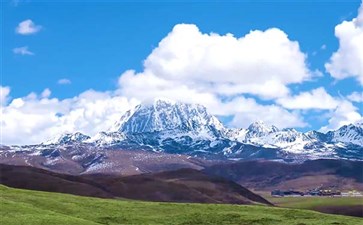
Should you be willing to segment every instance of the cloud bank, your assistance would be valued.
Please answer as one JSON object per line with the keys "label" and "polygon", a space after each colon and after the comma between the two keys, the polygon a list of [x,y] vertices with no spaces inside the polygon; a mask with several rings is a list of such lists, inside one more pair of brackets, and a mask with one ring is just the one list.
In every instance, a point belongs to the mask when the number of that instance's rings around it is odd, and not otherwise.
{"label": "cloud bank", "polygon": [[[15,98],[6,106],[0,107],[1,114],[0,123],[2,128],[1,139],[1,144],[29,144],[40,143],[57,135],[62,133],[79,131],[91,135],[93,135],[100,131],[109,129],[120,116],[129,109],[133,107],[139,102],[135,100],[130,100],[124,97],[116,96],[110,92],[99,92],[91,90],[84,92],[77,96],[72,98],[61,100],[54,98],[50,98],[51,92],[49,89],[45,89],[40,95],[33,93],[21,98]],[[1,87],[1,100],[6,99],[9,92],[8,87]]]}
{"label": "cloud bank", "polygon": [[358,80],[363,87],[363,20],[363,2],[358,12],[358,16],[351,21],[345,21],[335,27],[335,35],[339,40],[339,48],[331,57],[329,62],[325,64],[325,68],[331,75],[333,77],[339,80],[344,79],[349,77],[353,77]]}
{"label": "cloud bank", "polygon": [[[204,34],[200,32],[197,26],[190,24],[179,24],[165,37],[147,58],[144,63],[144,70],[141,74],[129,70],[120,79],[119,83],[125,95],[138,95],[132,90],[141,86],[145,79],[155,87],[164,89],[172,85],[185,86],[201,92],[205,91],[224,96],[230,96],[247,93],[268,99],[284,96],[289,93],[288,84],[299,83],[311,79],[313,75],[306,66],[306,55],[300,51],[298,42],[289,40],[287,35],[282,31],[276,28],[269,29],[265,31],[252,31],[244,37],[236,38],[231,34],[221,35],[213,33],[209,34]],[[151,95],[138,96],[144,98]]]}

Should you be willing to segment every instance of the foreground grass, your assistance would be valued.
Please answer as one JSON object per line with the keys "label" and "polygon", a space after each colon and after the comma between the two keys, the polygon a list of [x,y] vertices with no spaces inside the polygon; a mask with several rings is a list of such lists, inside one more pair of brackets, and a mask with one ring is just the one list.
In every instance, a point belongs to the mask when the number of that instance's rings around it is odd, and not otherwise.
{"label": "foreground grass", "polygon": [[361,224],[362,219],[357,218],[322,214],[315,212],[303,210],[275,208],[277,207],[251,206],[228,205],[216,204],[191,204],[161,203],[143,202],[139,201],[111,200],[82,197],[64,194],[33,191],[16,189],[6,187],[0,185],[0,224],[5,225],[38,224],[36,225],[63,224],[88,224],[185,224],[211,224],[268,225],[272,224],[281,225],[305,225],[309,224],[350,225]]}

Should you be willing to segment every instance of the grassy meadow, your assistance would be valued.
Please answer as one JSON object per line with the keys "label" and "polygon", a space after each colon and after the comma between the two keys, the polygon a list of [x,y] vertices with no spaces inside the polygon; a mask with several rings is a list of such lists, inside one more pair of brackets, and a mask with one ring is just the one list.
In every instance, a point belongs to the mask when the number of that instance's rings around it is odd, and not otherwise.
{"label": "grassy meadow", "polygon": [[302,209],[314,210],[317,211],[331,214],[335,214],[355,216],[362,217],[363,213],[363,197],[327,197],[314,197],[310,196],[298,197],[272,197],[269,193],[265,192],[256,192],[272,203],[276,206],[285,208]]}
{"label": "grassy meadow", "polygon": [[270,225],[306,225],[310,224],[315,225],[349,225],[362,224],[362,219],[358,218],[334,215],[328,215],[306,210],[288,209],[274,207],[216,204],[163,203],[121,200],[114,200],[84,197],[75,196],[66,194],[52,193],[17,189],[0,186],[0,224],[5,225],[23,225],[75,224],[80,225],[85,224],[89,225],[96,224],[184,224],[207,224]]}
{"label": "grassy meadow", "polygon": [[291,208],[308,209],[314,209],[315,207],[324,206],[352,206],[361,205],[363,208],[363,198],[361,197],[268,197],[267,199],[274,204],[278,206]]}

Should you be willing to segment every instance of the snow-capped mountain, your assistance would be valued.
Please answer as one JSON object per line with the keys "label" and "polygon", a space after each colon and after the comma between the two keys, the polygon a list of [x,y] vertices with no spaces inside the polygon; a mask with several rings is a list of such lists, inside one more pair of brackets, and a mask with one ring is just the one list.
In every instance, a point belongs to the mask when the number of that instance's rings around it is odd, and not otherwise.
{"label": "snow-capped mountain", "polygon": [[253,123],[246,129],[230,129],[226,135],[231,139],[240,142],[257,146],[271,148],[279,148],[289,152],[295,152],[300,153],[304,152],[305,145],[309,143],[317,141],[316,139],[308,136],[302,133],[290,128],[283,129],[281,130],[275,126],[266,124],[262,121],[258,121]]}
{"label": "snow-capped mountain", "polygon": [[331,131],[326,134],[330,142],[337,143],[352,144],[360,146],[363,146],[363,123],[356,123],[358,124],[353,124],[345,125],[338,129],[339,130]]}
{"label": "snow-capped mountain", "polygon": [[[343,158],[363,160],[363,139],[362,124],[350,125],[343,126],[337,130],[326,133],[311,131],[304,133],[291,129],[280,129],[272,125],[268,125],[261,121],[253,122],[247,129],[239,128],[227,128],[214,116],[209,113],[205,107],[197,104],[190,104],[158,99],[151,103],[139,105],[133,109],[128,111],[107,131],[101,132],[92,137],[79,133],[65,134],[43,143],[39,146],[30,146],[34,150],[48,148],[47,146],[64,148],[64,146],[74,148],[138,150],[181,154],[206,158],[229,159],[247,159],[300,160],[322,158]],[[25,148],[15,147],[21,149]]]}
{"label": "snow-capped mountain", "polygon": [[318,131],[312,130],[313,131],[309,131],[305,133],[304,133],[308,138],[322,142],[328,142],[329,140],[328,135],[327,135],[324,133],[322,133]]}
{"label": "snow-capped mountain", "polygon": [[299,132],[294,129],[286,129],[280,130],[276,130],[257,137],[254,137],[246,139],[246,142],[259,145],[265,147],[279,148],[284,149],[287,151],[294,152],[298,152],[303,150],[305,145],[309,142],[313,141],[315,141],[310,139],[305,135],[304,134]]}
{"label": "snow-capped mountain", "polygon": [[272,125],[271,126],[267,125],[262,121],[258,121],[253,123],[247,128],[247,132],[245,137],[246,139],[246,140],[254,138],[257,138],[266,136],[272,133],[278,132],[279,130],[278,128]]}
{"label": "snow-capped mountain", "polygon": [[172,133],[173,135],[184,134],[188,133],[192,135],[202,136],[213,138],[221,134],[224,128],[221,122],[214,116],[208,113],[204,106],[196,104],[190,104],[157,99],[151,104],[139,105],[132,110],[126,112],[114,126],[110,131],[116,131],[128,134],[138,134],[143,133],[164,132]]}
{"label": "snow-capped mountain", "polygon": [[99,132],[94,136],[86,141],[84,142],[89,143],[93,143],[97,145],[103,146],[112,145],[116,144],[126,139],[126,135],[124,133],[118,132]]}
{"label": "snow-capped mountain", "polygon": [[89,138],[90,140],[90,136],[85,135],[79,132],[75,132],[77,133],[65,133],[58,136],[42,143],[42,145],[51,145],[51,144],[55,145],[66,144],[70,144],[78,142],[83,142],[88,140]]}

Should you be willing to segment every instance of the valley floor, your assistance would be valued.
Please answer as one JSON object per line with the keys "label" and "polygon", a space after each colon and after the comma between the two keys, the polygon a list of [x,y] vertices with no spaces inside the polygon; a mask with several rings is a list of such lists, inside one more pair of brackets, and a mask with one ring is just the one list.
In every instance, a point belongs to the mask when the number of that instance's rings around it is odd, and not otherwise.
{"label": "valley floor", "polygon": [[289,208],[304,209],[314,210],[316,211],[333,214],[347,215],[352,216],[363,217],[363,197],[273,197],[266,193],[260,193],[259,194],[267,199],[272,203],[277,206]]}
{"label": "valley floor", "polygon": [[334,215],[323,214],[307,210],[287,209],[274,207],[219,204],[197,204],[175,203],[165,203],[119,200],[112,200],[75,196],[66,194],[52,193],[9,188],[0,184],[0,224],[7,225],[35,224],[39,225],[46,224],[88,224],[181,224],[232,224],[247,225],[251,224],[256,225],[262,224],[269,225],[282,225],[286,224],[293,225],[306,225],[310,224],[317,225],[349,225],[362,224],[362,219],[358,218]]}

